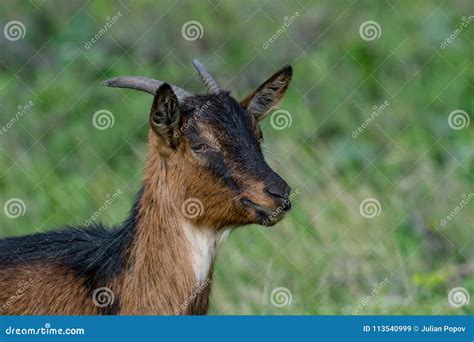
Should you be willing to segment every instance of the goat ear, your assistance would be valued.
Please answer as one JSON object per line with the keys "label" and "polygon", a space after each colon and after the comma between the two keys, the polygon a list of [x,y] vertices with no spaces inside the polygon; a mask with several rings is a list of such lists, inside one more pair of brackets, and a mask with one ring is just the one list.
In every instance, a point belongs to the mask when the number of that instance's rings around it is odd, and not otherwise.
{"label": "goat ear", "polygon": [[246,97],[240,102],[241,106],[247,110],[259,120],[262,120],[270,110],[280,102],[286,92],[287,88],[292,77],[292,67],[289,64],[278,71],[253,92]]}
{"label": "goat ear", "polygon": [[178,99],[169,84],[164,83],[156,90],[149,118],[150,125],[155,134],[160,137],[165,139],[169,143],[173,143],[173,132],[177,129],[181,116]]}

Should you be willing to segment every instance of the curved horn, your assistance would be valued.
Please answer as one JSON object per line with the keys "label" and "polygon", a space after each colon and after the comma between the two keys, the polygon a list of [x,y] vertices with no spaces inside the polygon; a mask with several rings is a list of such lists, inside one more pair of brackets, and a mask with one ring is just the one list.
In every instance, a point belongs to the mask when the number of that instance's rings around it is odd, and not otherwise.
{"label": "curved horn", "polygon": [[[100,82],[106,86],[111,87],[126,88],[138,90],[146,92],[152,95],[155,95],[156,91],[164,82],[144,77],[128,76],[118,77]],[[172,88],[177,97],[180,101],[187,97],[193,96],[192,94],[176,86],[171,85]]]}
{"label": "curved horn", "polygon": [[215,94],[221,91],[220,87],[216,81],[210,74],[205,67],[199,60],[195,59],[192,60],[193,64],[197,70],[204,84],[208,90],[210,94]]}

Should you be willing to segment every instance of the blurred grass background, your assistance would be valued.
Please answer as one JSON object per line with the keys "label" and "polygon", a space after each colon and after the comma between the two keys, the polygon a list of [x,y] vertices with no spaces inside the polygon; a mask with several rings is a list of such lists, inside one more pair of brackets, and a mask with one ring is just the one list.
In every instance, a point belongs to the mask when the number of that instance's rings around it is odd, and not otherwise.
{"label": "blurred grass background", "polygon": [[[254,226],[234,231],[219,250],[212,299],[211,314],[350,314],[364,302],[357,314],[474,314],[473,303],[458,309],[448,305],[448,290],[461,285],[474,295],[474,241],[473,202],[469,203],[443,228],[440,223],[460,202],[464,195],[474,192],[473,125],[454,131],[448,124],[448,114],[459,108],[473,115],[474,55],[474,21],[443,49],[439,45],[461,25],[463,18],[474,15],[474,8],[470,0],[418,2],[402,1],[244,1],[134,1],[100,2],[32,0],[0,3],[0,25],[16,19],[25,25],[25,38],[13,42],[0,35],[0,127],[8,124],[19,108],[32,101],[34,106],[0,137],[0,205],[12,198],[20,198],[26,203],[26,214],[14,220],[0,213],[0,237],[45,231],[62,225],[84,223],[118,188],[124,194],[100,216],[102,221],[113,225],[124,219],[139,188],[146,151],[147,117],[152,98],[134,91],[108,89],[99,85],[100,80],[120,75],[140,75],[165,80],[197,93],[205,92],[191,64],[191,58],[198,57],[237,99],[246,95],[284,64],[292,63],[295,77],[281,107],[292,115],[291,127],[276,131],[267,120],[263,125],[269,163],[299,192],[290,215],[282,223],[270,229]],[[101,131],[92,126],[92,114],[103,108],[114,113],[114,127]],[[359,203],[370,196],[381,203],[381,214],[371,219],[360,216]],[[372,41],[361,40],[358,27],[371,19],[381,26],[381,37]],[[276,287],[286,287],[292,294],[291,304],[281,308],[271,305],[270,294]],[[183,39],[181,27],[193,19],[203,26],[202,38],[192,41]],[[351,135],[385,100],[390,104],[356,139]],[[88,49],[85,45],[119,11],[122,16]],[[264,45],[292,15],[297,17],[266,49]],[[385,278],[389,281],[370,301],[366,298]]]}

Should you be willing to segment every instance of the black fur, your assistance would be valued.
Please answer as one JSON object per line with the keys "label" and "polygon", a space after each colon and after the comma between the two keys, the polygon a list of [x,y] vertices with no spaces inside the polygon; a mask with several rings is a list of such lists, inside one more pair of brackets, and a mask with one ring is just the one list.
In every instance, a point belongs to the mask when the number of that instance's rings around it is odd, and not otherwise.
{"label": "black fur", "polygon": [[[208,154],[207,161],[210,170],[232,190],[238,190],[239,183],[232,174],[243,175],[266,184],[277,184],[281,187],[287,187],[286,183],[270,168],[264,160],[260,146],[261,134],[253,116],[225,91],[219,94],[189,97],[183,103],[179,103],[180,111],[173,107],[178,102],[173,93],[173,102],[155,101],[152,109],[151,124],[156,133],[160,134],[164,133],[163,129],[176,128],[178,118],[187,122],[192,122],[183,132],[174,132],[183,134],[193,143],[199,143],[201,138],[200,123],[211,129],[221,149]],[[138,195],[134,206],[127,220],[117,227],[110,229],[101,224],[96,224],[90,227],[68,227],[60,230],[19,237],[0,239],[0,269],[19,264],[54,262],[71,269],[92,295],[95,289],[108,286],[112,280],[126,270],[127,252],[132,242],[137,223],[139,206],[143,189]],[[120,310],[120,298],[115,298],[114,304],[102,309],[102,314],[117,314]],[[170,117],[156,116],[164,111],[177,114]],[[204,108],[198,117],[196,113],[198,108]]]}
{"label": "black fur", "polygon": [[[205,127],[211,127],[222,148],[221,152],[210,153],[208,161],[211,169],[233,189],[237,186],[229,172],[230,165],[224,163],[224,152],[226,160],[232,162],[232,167],[237,169],[239,174],[245,174],[250,178],[264,182],[268,184],[277,183],[282,185],[287,184],[268,165],[264,159],[260,145],[260,132],[255,129],[256,125],[251,115],[234,99],[226,91],[216,95],[204,95],[188,98],[182,105],[182,110],[187,120],[205,123]],[[193,142],[199,142],[200,136],[198,125],[193,124],[187,129],[186,136]],[[195,108],[206,108],[199,117],[193,120]]]}
{"label": "black fur", "polygon": [[[127,220],[119,226],[112,229],[100,224],[87,227],[68,227],[59,230],[18,237],[0,239],[0,268],[37,262],[55,262],[72,270],[81,282],[85,285],[92,295],[93,291],[97,288],[107,286],[112,279],[120,274],[126,267],[125,253],[132,240],[137,221],[138,207],[142,191],[140,191],[135,204]],[[115,298],[114,304],[102,309],[102,314],[116,314],[120,309],[119,298]]]}

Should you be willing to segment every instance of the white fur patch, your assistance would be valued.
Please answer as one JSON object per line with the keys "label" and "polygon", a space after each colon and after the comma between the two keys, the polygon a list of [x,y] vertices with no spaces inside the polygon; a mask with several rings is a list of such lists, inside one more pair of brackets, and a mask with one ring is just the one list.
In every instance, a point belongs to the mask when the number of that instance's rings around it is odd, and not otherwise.
{"label": "white fur patch", "polygon": [[190,224],[186,224],[184,228],[186,232],[190,246],[190,251],[192,264],[198,286],[202,284],[207,279],[211,265],[216,255],[219,243],[225,239],[230,232],[230,229],[226,229],[219,233],[217,233],[211,229],[203,227],[197,228]]}

